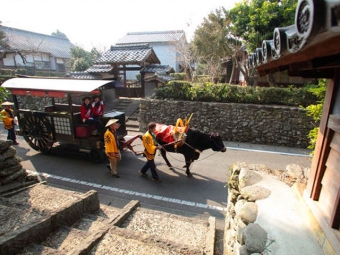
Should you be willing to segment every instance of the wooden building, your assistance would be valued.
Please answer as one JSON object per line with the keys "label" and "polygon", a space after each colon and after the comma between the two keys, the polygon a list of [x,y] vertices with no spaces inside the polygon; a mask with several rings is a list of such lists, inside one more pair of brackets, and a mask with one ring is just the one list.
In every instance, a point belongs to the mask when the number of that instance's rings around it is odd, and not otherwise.
{"label": "wooden building", "polygon": [[42,34],[15,28],[3,26],[0,26],[0,31],[4,32],[5,36],[4,40],[8,47],[0,47],[0,52],[4,57],[0,59],[0,69],[26,69],[28,75],[51,76],[64,76],[70,69],[69,64],[68,63],[71,57],[71,48],[75,46],[66,38]]}
{"label": "wooden building", "polygon": [[262,46],[249,56],[248,63],[249,68],[255,68],[260,76],[278,72],[286,71],[289,76],[308,78],[328,78],[326,96],[320,125],[318,137],[307,186],[303,193],[305,200],[317,223],[322,232],[316,235],[326,254],[340,254],[340,1],[324,0],[299,0],[295,16],[295,24],[287,27],[281,27],[274,30],[272,40],[263,41]]}

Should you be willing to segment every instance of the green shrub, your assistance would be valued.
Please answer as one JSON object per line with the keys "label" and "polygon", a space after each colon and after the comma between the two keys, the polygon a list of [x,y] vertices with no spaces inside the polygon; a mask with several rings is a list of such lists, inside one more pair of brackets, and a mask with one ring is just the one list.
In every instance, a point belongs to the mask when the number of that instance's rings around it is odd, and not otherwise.
{"label": "green shrub", "polygon": [[324,100],[326,92],[326,85],[325,87],[326,80],[322,79],[320,79],[318,85],[313,85],[306,87],[306,91],[307,90],[314,95],[317,99],[316,103],[312,104],[311,104],[306,107],[301,106],[302,108],[306,110],[306,115],[312,117],[314,121],[313,126],[314,124],[314,128],[309,132],[308,136],[309,140],[309,144],[308,148],[312,150],[312,156],[314,153],[315,147],[319,130],[319,126],[323,108]]}
{"label": "green shrub", "polygon": [[184,73],[172,73],[169,75],[173,77],[177,80],[185,81],[186,79],[186,74]]}
{"label": "green shrub", "polygon": [[317,102],[317,97],[310,89],[310,87],[297,88],[291,87],[286,88],[268,87],[256,87],[256,88],[245,86],[232,85],[223,83],[224,84],[216,84],[209,82],[193,83],[178,81],[168,82],[166,86],[155,90],[155,98],[161,99],[170,98],[179,100],[194,101],[219,102],[230,103],[242,103],[265,104],[285,105],[292,106],[301,106],[305,107],[316,102]]}

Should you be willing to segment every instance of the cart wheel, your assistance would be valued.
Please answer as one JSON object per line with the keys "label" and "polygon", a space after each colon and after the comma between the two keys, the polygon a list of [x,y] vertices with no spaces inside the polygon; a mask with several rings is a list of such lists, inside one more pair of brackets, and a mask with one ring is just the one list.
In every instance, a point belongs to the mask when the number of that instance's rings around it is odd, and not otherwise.
{"label": "cart wheel", "polygon": [[101,163],[105,158],[105,153],[101,150],[96,149],[92,148],[89,154],[89,156],[91,161],[97,163]]}
{"label": "cart wheel", "polygon": [[36,116],[31,113],[26,113],[22,122],[22,133],[26,141],[30,146],[32,148],[45,154],[49,153],[54,143],[54,139],[52,129],[50,124],[48,120],[43,116]]}

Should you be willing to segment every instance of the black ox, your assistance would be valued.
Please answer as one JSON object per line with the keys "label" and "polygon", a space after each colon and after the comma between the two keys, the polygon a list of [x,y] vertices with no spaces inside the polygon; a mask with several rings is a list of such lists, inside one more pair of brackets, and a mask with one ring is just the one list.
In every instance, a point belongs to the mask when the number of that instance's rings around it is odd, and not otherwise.
{"label": "black ox", "polygon": [[195,129],[190,128],[187,132],[185,142],[182,146],[178,146],[175,149],[175,144],[173,143],[168,144],[156,137],[159,144],[163,146],[163,149],[161,149],[161,154],[165,161],[168,167],[173,167],[167,158],[166,152],[174,152],[179,153],[184,155],[186,164],[182,167],[186,167],[186,173],[188,177],[191,177],[192,175],[189,168],[192,162],[200,157],[200,152],[208,149],[212,149],[214,151],[218,151],[225,152],[226,149],[221,138],[218,134],[210,133],[212,134],[204,133]]}

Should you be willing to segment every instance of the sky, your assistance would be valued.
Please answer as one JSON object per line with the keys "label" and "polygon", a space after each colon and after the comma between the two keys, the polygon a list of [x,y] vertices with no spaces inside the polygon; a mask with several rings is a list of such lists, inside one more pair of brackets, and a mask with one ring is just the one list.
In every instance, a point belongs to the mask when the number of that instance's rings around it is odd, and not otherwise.
{"label": "sky", "polygon": [[192,39],[194,32],[208,14],[218,9],[222,6],[227,9],[233,8],[235,4],[242,0],[170,0],[166,1],[162,0],[101,0],[1,0],[0,7],[0,21],[2,21],[2,25],[44,34],[50,35],[58,30],[66,35],[72,43],[89,51],[94,47],[102,51],[106,50],[129,32],[144,32],[178,30],[184,30],[188,41]]}

